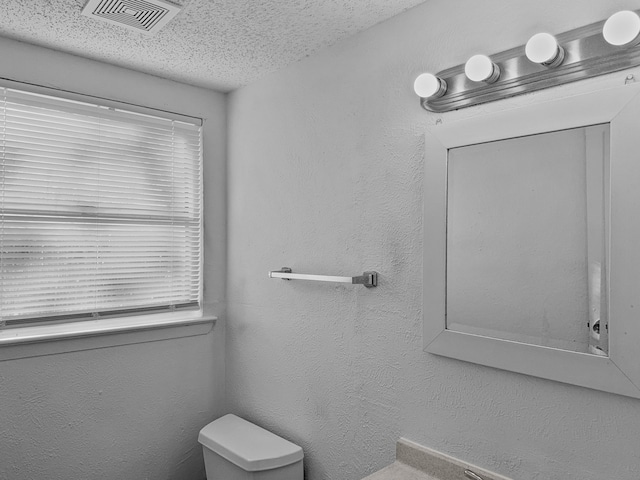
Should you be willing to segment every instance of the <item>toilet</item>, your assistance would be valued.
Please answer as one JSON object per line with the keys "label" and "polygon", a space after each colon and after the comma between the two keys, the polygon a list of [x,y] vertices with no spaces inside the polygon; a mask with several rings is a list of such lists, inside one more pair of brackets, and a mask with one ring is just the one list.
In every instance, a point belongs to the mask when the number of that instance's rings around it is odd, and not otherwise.
{"label": "toilet", "polygon": [[302,448],[260,427],[232,414],[228,414],[206,425],[199,433],[198,442],[203,445],[203,450],[207,480],[303,480],[303,453]]}

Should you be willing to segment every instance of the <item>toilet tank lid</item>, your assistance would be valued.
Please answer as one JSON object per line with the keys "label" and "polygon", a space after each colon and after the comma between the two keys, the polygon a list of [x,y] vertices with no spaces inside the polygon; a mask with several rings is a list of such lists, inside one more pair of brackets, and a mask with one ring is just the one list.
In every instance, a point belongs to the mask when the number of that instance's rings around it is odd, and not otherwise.
{"label": "toilet tank lid", "polygon": [[232,414],[228,414],[208,424],[200,431],[198,439],[199,443],[246,471],[257,471],[268,470],[285,466],[303,459],[303,453],[302,448],[258,426]]}

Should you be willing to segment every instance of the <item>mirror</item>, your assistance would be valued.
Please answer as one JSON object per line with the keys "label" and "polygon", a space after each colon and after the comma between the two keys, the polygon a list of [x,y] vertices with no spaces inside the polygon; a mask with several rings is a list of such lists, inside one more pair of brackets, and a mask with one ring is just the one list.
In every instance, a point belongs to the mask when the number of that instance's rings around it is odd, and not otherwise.
{"label": "mirror", "polygon": [[640,83],[542,103],[533,103],[456,122],[441,121],[425,135],[424,244],[423,256],[424,347],[427,352],[502,369],[640,398],[640,320],[640,222],[636,212],[640,201],[640,138],[636,127],[640,109]]}
{"label": "mirror", "polygon": [[601,304],[606,301],[604,270],[605,261],[604,208],[607,189],[603,179],[608,163],[609,124],[596,125],[453,148],[448,151],[447,174],[446,329],[579,352],[606,355],[605,335],[600,336],[600,325],[606,331],[606,320],[600,318]]}

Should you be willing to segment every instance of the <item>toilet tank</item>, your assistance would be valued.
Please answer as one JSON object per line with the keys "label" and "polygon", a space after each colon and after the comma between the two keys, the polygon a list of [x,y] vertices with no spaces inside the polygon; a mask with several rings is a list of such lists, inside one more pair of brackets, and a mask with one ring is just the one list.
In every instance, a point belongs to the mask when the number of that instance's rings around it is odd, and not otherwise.
{"label": "toilet tank", "polygon": [[202,444],[206,470],[207,480],[303,480],[303,453],[302,448],[260,427],[232,414],[228,414],[210,423],[200,431],[198,441]]}

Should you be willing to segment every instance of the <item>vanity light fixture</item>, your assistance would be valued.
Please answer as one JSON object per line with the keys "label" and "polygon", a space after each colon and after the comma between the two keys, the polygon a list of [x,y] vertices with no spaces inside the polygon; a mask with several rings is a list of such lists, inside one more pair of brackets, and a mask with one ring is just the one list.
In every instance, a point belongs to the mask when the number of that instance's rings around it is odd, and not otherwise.
{"label": "vanity light fixture", "polygon": [[500,69],[496,64],[492,62],[490,58],[484,55],[474,55],[465,63],[465,74],[470,81],[477,82],[494,83],[500,78]]}
{"label": "vanity light fixture", "polygon": [[593,77],[640,66],[640,10],[632,11],[625,10],[615,13],[605,20],[555,35],[546,32],[533,35],[526,44],[488,56],[476,54],[463,64],[432,74],[423,74],[415,79],[414,88],[424,109],[434,112],[444,112],[481,104]]}
{"label": "vanity light fixture", "polygon": [[603,27],[602,33],[605,40],[610,44],[616,46],[637,45],[640,41],[640,18],[636,12],[626,10],[617,12],[608,18]]}
{"label": "vanity light fixture", "polygon": [[417,95],[422,98],[438,98],[445,94],[447,89],[447,83],[440,78],[430,73],[423,73],[417,77],[414,83],[414,90]]}
{"label": "vanity light fixture", "polygon": [[531,37],[528,41],[525,47],[525,55],[531,62],[540,64],[550,68],[554,68],[558,66],[563,62],[565,55],[565,51],[558,43],[556,39],[553,35],[546,33],[538,33]]}

